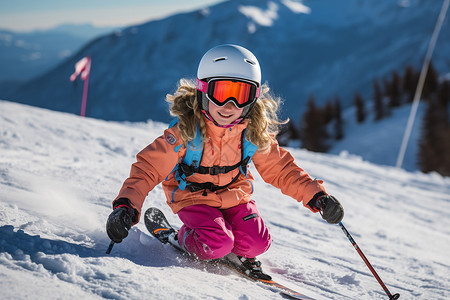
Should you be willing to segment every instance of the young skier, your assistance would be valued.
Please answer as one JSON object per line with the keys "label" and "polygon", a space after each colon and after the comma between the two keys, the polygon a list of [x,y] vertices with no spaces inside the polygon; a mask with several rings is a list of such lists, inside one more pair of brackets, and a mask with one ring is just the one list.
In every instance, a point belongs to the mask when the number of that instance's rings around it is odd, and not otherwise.
{"label": "young skier", "polygon": [[108,235],[113,242],[120,243],[128,234],[128,230],[139,221],[142,206],[147,194],[161,181],[168,205],[183,223],[176,237],[181,247],[201,260],[214,259],[225,257],[239,261],[252,277],[266,279],[271,277],[262,272],[261,263],[254,258],[267,251],[271,243],[271,237],[252,198],[254,180],[247,168],[250,158],[265,182],[270,183],[314,212],[319,212],[328,223],[340,223],[345,212],[337,199],[327,194],[321,180],[314,180],[296,164],[291,154],[279,146],[275,138],[280,122],[277,115],[279,101],[269,94],[267,85],[261,86],[261,72],[259,62],[250,51],[240,46],[227,44],[210,49],[202,58],[199,64],[196,84],[182,79],[176,94],[166,96],[170,106],[170,114],[177,118],[164,133],[139,153],[130,173],[113,204],[113,211],[108,218],[106,227]]}

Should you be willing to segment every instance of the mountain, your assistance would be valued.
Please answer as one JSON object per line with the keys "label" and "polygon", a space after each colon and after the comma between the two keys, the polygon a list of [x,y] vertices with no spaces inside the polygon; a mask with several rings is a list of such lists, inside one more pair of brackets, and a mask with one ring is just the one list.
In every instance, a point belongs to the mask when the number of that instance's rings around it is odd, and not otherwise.
{"label": "mountain", "polygon": [[[166,121],[170,119],[165,101],[165,94],[174,92],[178,80],[182,77],[195,78],[198,62],[205,51],[218,44],[231,43],[243,45],[254,52],[262,65],[263,81],[268,81],[275,94],[285,99],[284,114],[297,121],[304,110],[308,96],[313,93],[319,103],[339,96],[345,108],[352,104],[354,92],[358,91],[367,99],[371,96],[373,78],[381,79],[389,76],[392,70],[403,71],[408,64],[420,69],[441,5],[441,1],[412,0],[408,1],[334,0],[313,1],[275,0],[266,1],[254,0],[230,0],[202,10],[179,14],[163,19],[128,28],[98,38],[85,45],[81,50],[47,73],[20,86],[8,99],[23,103],[79,114],[82,89],[81,84],[74,87],[67,77],[73,72],[75,63],[84,56],[91,55],[92,66],[86,115],[109,120],[141,121],[149,119]],[[448,73],[450,46],[450,28],[447,18],[433,57],[435,67],[439,73]]]}
{"label": "mountain", "polygon": [[[148,234],[142,221],[130,230],[129,236],[121,243],[115,245],[110,255],[105,254],[109,241],[105,231],[106,220],[111,210],[111,202],[115,198],[135,159],[135,154],[163,132],[168,125],[152,121],[138,123],[105,121],[77,116],[0,100],[0,286],[3,299],[189,299],[280,299],[279,295],[241,278],[230,270],[191,260],[157,241]],[[323,179],[328,191],[341,201],[345,209],[344,224],[392,293],[401,293],[401,299],[450,299],[450,259],[447,252],[450,241],[450,178],[374,165],[356,156],[312,153],[304,150],[289,149],[298,163],[314,177]],[[274,240],[268,252],[260,256],[265,271],[271,273],[277,281],[321,299],[387,299],[382,289],[338,226],[330,225],[295,201],[265,183],[251,165],[251,171],[255,178],[255,191],[253,196]],[[172,214],[165,202],[162,189],[159,184],[148,196],[143,209],[154,205],[164,211],[173,224],[180,226],[179,218]]]}
{"label": "mountain", "polygon": [[[99,27],[93,25],[89,23],[81,24],[75,24],[67,23],[65,24],[61,24],[57,26],[44,31],[48,33],[52,32],[59,33],[63,33],[84,38],[87,40],[109,33],[119,29],[118,27],[105,26]],[[42,31],[35,31],[38,33]]]}
{"label": "mountain", "polygon": [[45,30],[38,30],[30,32],[16,32],[5,30],[0,30],[0,82],[26,81],[31,79],[48,71],[76,53],[87,41],[99,35],[112,32],[114,28],[100,28],[87,24],[74,25],[72,24],[66,24]]}

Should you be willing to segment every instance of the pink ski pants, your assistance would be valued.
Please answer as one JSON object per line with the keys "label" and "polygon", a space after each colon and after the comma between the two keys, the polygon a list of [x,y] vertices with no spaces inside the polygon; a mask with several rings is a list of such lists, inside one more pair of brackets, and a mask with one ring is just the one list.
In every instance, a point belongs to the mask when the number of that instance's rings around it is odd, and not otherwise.
{"label": "pink ski pants", "polygon": [[271,243],[271,237],[253,201],[227,209],[222,210],[202,204],[186,207],[178,212],[178,216],[184,224],[179,231],[178,236],[179,242],[182,247],[202,260],[220,258],[232,252],[237,255],[252,258],[267,251]]}

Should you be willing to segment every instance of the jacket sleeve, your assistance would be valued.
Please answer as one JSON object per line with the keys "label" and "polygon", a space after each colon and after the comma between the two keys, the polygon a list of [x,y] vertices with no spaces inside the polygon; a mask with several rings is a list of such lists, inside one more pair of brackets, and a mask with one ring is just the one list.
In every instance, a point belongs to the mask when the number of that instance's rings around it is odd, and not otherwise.
{"label": "jacket sleeve", "polygon": [[321,192],[326,193],[325,187],[322,185],[323,181],[319,180],[313,180],[308,173],[299,167],[294,161],[294,157],[286,150],[280,147],[275,139],[273,137],[267,149],[257,151],[254,155],[252,159],[257,170],[265,182],[270,184],[280,189],[283,194],[290,196],[299,202],[303,202],[303,205],[315,213],[317,211],[307,205],[316,193]]}
{"label": "jacket sleeve", "polygon": [[175,148],[179,147],[182,143],[177,126],[172,127],[172,128],[165,130],[163,135],[154,140],[151,144],[138,153],[136,157],[137,161],[132,164],[129,177],[126,179],[117,197],[113,202],[121,198],[128,198],[132,206],[138,211],[137,222],[139,222],[140,213],[145,199],[147,195],[155,186],[163,181],[167,177],[177,164],[178,158],[181,153],[177,153]]}

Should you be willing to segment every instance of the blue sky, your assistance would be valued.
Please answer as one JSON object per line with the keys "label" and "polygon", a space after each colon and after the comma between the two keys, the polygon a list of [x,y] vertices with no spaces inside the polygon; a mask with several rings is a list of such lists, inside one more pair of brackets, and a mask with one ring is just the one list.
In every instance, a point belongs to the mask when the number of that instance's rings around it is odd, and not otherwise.
{"label": "blue sky", "polygon": [[189,11],[224,1],[225,0],[0,0],[0,28],[16,31],[28,31],[36,29],[46,29],[64,23],[91,23],[97,26],[122,26],[140,23],[153,19],[164,17],[178,12]]}

